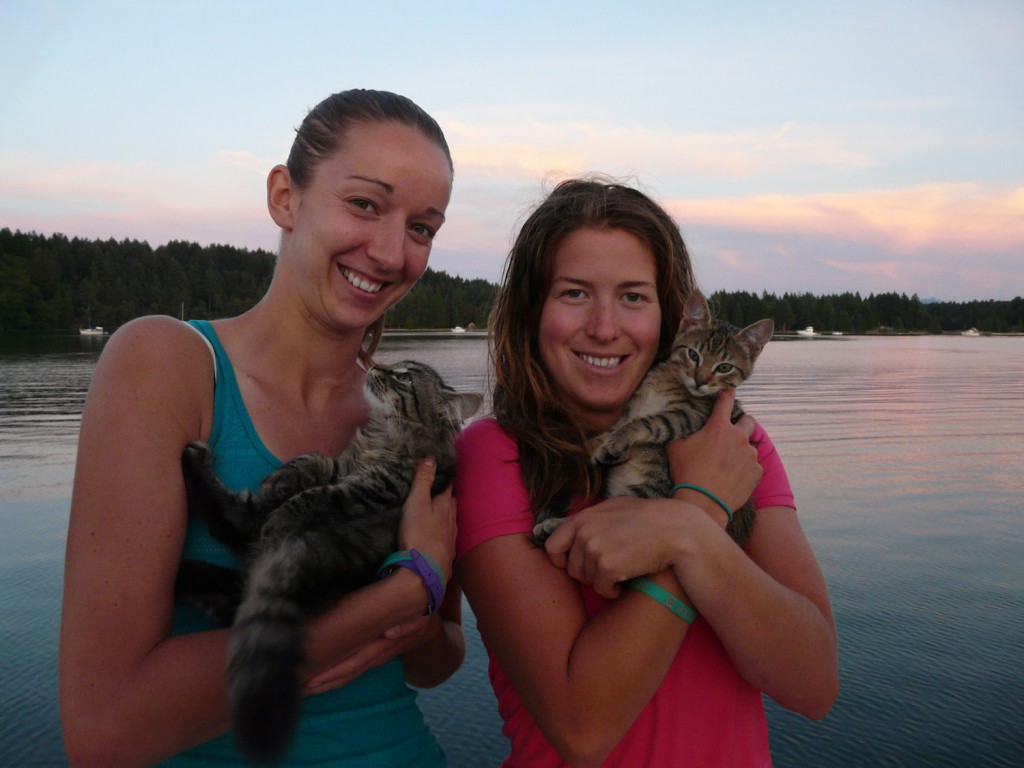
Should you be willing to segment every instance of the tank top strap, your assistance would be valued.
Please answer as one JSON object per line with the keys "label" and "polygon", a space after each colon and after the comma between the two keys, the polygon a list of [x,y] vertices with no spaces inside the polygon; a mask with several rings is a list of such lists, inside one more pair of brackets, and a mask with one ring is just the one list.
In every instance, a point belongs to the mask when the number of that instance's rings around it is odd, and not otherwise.
{"label": "tank top strap", "polygon": [[233,366],[211,323],[204,320],[191,320],[187,322],[204,337],[212,349],[216,374],[214,397],[213,422],[209,442],[214,454],[213,470],[230,489],[238,491],[245,489],[255,491],[262,479],[271,471],[281,466],[283,462],[270,452],[256,431],[241,395]]}

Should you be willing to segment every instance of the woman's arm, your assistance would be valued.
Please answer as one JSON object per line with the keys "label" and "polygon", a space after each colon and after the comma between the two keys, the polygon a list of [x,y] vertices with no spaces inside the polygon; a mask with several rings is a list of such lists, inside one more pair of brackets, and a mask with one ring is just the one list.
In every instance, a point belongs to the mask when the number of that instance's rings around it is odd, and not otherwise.
{"label": "woman's arm", "polygon": [[[675,495],[703,508],[706,515],[668,520],[660,534],[673,569],[695,607],[712,626],[737,669],[746,680],[784,706],[814,719],[826,716],[838,694],[838,656],[836,631],[827,589],[822,573],[793,508],[780,506],[759,509],[754,532],[744,552],[723,531],[727,519],[723,510],[702,494],[687,490]],[[707,487],[736,509],[747,495],[726,477],[732,458],[755,449],[738,444],[756,426],[748,416],[738,426],[728,423],[729,398],[721,398],[708,425],[697,434],[668,448],[674,478]],[[570,574],[607,591],[622,577],[627,544],[615,539],[607,521],[595,521],[581,516],[574,526],[553,537],[548,547],[558,561],[568,555]]]}
{"label": "woman's arm", "polygon": [[[489,539],[467,552],[458,563],[457,575],[471,603],[480,629],[545,737],[567,761],[577,766],[599,765],[613,749],[656,690],[674,658],[689,625],[642,593],[629,590],[592,620],[587,618],[578,583],[551,562],[543,550],[535,546],[529,536],[512,534]],[[683,597],[671,573],[655,576],[657,582]],[[631,499],[634,505],[652,504]]]}
{"label": "woman's arm", "polygon": [[465,640],[461,622],[461,591],[453,582],[452,564],[456,545],[456,503],[450,488],[432,500],[429,494],[435,475],[433,462],[425,463],[417,469],[417,477],[405,509],[400,536],[401,546],[405,548],[417,548],[433,557],[435,562],[443,571],[447,586],[445,598],[436,615],[431,618],[418,644],[403,653],[407,681],[416,687],[429,688],[438,685],[452,675],[461,665],[465,656]]}
{"label": "woman's arm", "polygon": [[429,622],[425,633],[412,649],[402,654],[406,669],[406,679],[409,684],[419,688],[431,688],[441,684],[459,669],[465,657],[466,645],[461,620],[461,591],[455,584],[450,584],[442,608]]}
{"label": "woman's arm", "polygon": [[72,765],[134,765],[147,763],[226,730],[229,719],[223,681],[227,632],[207,632],[169,640],[173,584],[186,529],[185,502],[179,457],[186,442],[208,432],[213,371],[207,349],[193,332],[166,318],[145,318],[124,326],[109,340],[95,373],[82,418],[67,545],[60,650],[60,696],[65,742]]}
{"label": "woman's arm", "polygon": [[[676,494],[703,507],[718,525],[700,528],[674,566],[677,575],[722,642],[735,667],[746,680],[785,707],[812,718],[823,718],[833,706],[839,690],[837,633],[825,579],[800,523],[794,508],[778,505],[780,488],[789,494],[782,463],[769,444],[764,460],[773,477],[770,506],[759,509],[753,535],[742,552],[721,531],[727,521],[724,512],[715,503],[688,490]],[[690,438],[669,445],[669,455],[674,477],[686,482],[687,468],[704,455],[728,456],[732,450],[728,446],[739,433],[749,436],[757,426],[749,415],[733,426],[727,421],[733,398],[721,397],[706,428]],[[712,474],[701,481],[727,499],[734,510],[742,500],[728,484]]]}
{"label": "woman's arm", "polygon": [[783,706],[811,718],[820,719],[829,713],[839,691],[837,634],[825,580],[793,508],[779,507],[758,510],[757,525],[744,553],[714,524],[694,536],[673,568],[700,612],[714,629],[739,673],[749,682]]}
{"label": "woman's arm", "polygon": [[427,599],[423,585],[414,574],[405,569],[398,569],[389,577],[415,581],[419,586],[420,609],[400,624],[391,627],[347,657],[325,669],[320,669],[306,685],[307,692],[319,692],[344,685],[370,668],[380,665],[401,654],[405,665],[407,683],[422,688],[434,687],[450,677],[461,665],[465,655],[465,642],[461,621],[461,592],[452,582],[451,566],[455,544],[455,503],[449,490],[431,499],[430,492],[436,468],[430,461],[419,465],[404,511],[400,547],[417,549],[430,555],[444,571],[448,586],[443,604],[432,617],[422,615]]}
{"label": "woman's arm", "polygon": [[[183,546],[187,517],[179,454],[189,441],[209,436],[213,374],[209,351],[196,334],[170,318],[144,318],[128,324],[110,338],[95,374],[83,415],[68,535],[60,648],[60,706],[66,747],[72,766],[125,766],[150,764],[225,732],[230,725],[225,680],[228,630],[170,636],[174,580]],[[337,607],[310,623],[307,650],[310,670],[326,669],[394,626],[421,615],[424,605],[423,585],[413,573],[399,574],[345,597]]]}
{"label": "woman's arm", "polygon": [[[757,526],[744,553],[709,515],[682,510],[658,523],[661,556],[648,562],[659,566],[666,557],[691,603],[711,625],[741,676],[783,706],[812,718],[823,718],[830,710],[838,694],[838,657],[835,627],[825,582],[792,508],[780,507],[759,510]],[[626,533],[625,522],[608,518],[595,510],[595,514],[581,513],[553,533],[547,544],[554,560],[566,563],[569,574],[589,584],[611,584],[641,573],[643,568],[626,548],[640,546],[638,539]]]}

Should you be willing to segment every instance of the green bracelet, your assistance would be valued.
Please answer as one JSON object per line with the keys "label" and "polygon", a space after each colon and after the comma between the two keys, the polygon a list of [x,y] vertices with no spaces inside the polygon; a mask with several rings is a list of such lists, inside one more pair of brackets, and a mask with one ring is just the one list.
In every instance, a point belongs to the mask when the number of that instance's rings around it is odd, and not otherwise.
{"label": "green bracelet", "polygon": [[726,512],[727,516],[728,524],[731,524],[733,520],[733,512],[725,502],[713,493],[702,487],[688,483],[679,483],[672,488],[669,494],[670,498],[679,490],[687,489],[696,491],[704,495],[715,502]]}
{"label": "green bracelet", "polygon": [[692,624],[698,615],[694,609],[662,587],[646,577],[636,577],[625,582],[626,586],[630,587],[647,595],[659,603],[663,605],[688,624]]}

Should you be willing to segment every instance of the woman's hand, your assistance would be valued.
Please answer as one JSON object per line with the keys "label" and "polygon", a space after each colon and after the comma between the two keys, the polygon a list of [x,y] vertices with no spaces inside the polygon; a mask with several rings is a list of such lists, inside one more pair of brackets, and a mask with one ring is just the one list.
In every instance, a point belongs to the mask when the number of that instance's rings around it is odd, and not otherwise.
{"label": "woman's hand", "polygon": [[427,616],[421,616],[410,620],[386,631],[383,635],[368,642],[353,653],[330,668],[321,672],[306,682],[303,694],[317,694],[342,687],[372,668],[381,666],[395,657],[420,645],[428,634],[431,618]]}
{"label": "woman's hand", "polygon": [[[398,567],[390,576],[347,595],[335,606],[311,619],[307,626],[307,662],[302,673],[306,677],[305,693],[319,693],[343,686],[369,669],[383,664],[397,655],[406,655],[408,679],[411,655],[428,657],[427,664],[436,676],[448,676],[457,668],[463,657],[460,604],[461,594],[455,587],[448,589],[449,597],[435,616],[427,617],[428,595],[419,576],[408,569]],[[431,499],[430,492],[435,476],[435,462],[428,458],[418,465],[404,509],[398,545],[401,549],[415,549],[433,558],[450,575],[455,541],[455,505],[450,490]]]}
{"label": "woman's hand", "polygon": [[[680,499],[693,503],[682,507],[677,503],[621,497],[605,501],[569,518],[547,540],[544,547],[553,564],[566,570],[575,580],[592,585],[597,593],[608,598],[616,598],[621,591],[619,583],[633,577],[655,573],[676,564],[689,540],[685,530],[696,507],[725,518],[717,504],[696,492],[680,492]],[[756,422],[746,415],[735,425],[729,420],[736,396],[733,390],[726,390],[719,396],[706,425],[692,436],[672,443],[668,448],[675,481],[693,483],[715,493],[734,509],[739,508],[749,497],[763,474],[755,449],[748,441]]]}
{"label": "woman's hand", "polygon": [[[407,677],[410,667],[417,667],[417,657],[425,655],[434,677],[444,679],[458,667],[464,655],[459,606],[449,605],[462,598],[458,590],[451,590],[452,600],[446,601],[441,611],[433,616],[414,614],[407,618],[395,617],[400,623],[369,639],[346,656],[324,668],[317,669],[304,686],[304,694],[316,694],[342,687],[370,669],[384,664],[397,656],[416,651],[415,658],[407,659]],[[450,489],[432,499],[430,493],[437,469],[433,458],[427,458],[418,465],[409,494],[403,509],[403,517],[399,534],[399,548],[415,549],[431,557],[444,570],[446,579],[450,580],[456,533],[455,514],[456,507]],[[400,569],[379,585],[383,586],[418,580],[417,576],[404,569]],[[314,620],[314,624],[330,622],[329,613]],[[423,598],[422,606],[426,606],[427,596],[419,585],[416,590]]]}
{"label": "woman's hand", "polygon": [[[756,424],[751,416],[745,414],[735,425],[729,420],[736,397],[734,389],[726,389],[718,396],[708,421],[698,432],[684,439],[674,441],[666,447],[673,483],[693,483],[719,496],[733,511],[744,505],[764,473],[757,459],[757,450],[748,440]],[[688,492],[687,500],[711,510],[719,511],[717,505],[695,492]]]}
{"label": "woman's hand", "polygon": [[404,506],[402,523],[399,534],[399,546],[403,549],[415,549],[432,557],[445,574],[447,579],[451,578],[451,567],[454,556],[456,535],[456,506],[450,488],[432,499],[430,493],[436,471],[436,462],[431,456],[418,465],[409,495]]}
{"label": "woman's hand", "polygon": [[[615,598],[622,592],[619,583],[633,577],[655,573],[671,566],[679,553],[679,543],[686,524],[687,509],[677,502],[619,497],[598,504],[568,518],[544,543],[551,563],[565,570],[575,580],[591,585],[597,593],[607,598]],[[701,513],[688,505],[691,515]]]}

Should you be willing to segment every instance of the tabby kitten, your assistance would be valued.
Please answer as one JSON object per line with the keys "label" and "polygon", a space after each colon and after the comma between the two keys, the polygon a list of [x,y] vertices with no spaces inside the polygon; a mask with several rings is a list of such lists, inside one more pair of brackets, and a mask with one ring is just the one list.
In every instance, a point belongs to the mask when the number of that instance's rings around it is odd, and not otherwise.
{"label": "tabby kitten", "polygon": [[291,741],[298,720],[302,684],[297,671],[303,659],[305,620],[327,608],[344,594],[371,582],[384,559],[398,548],[398,531],[404,502],[408,496],[417,462],[430,455],[436,458],[436,478],[431,492],[436,495],[450,485],[455,467],[454,440],[464,420],[477,411],[483,399],[478,395],[454,392],[428,365],[407,360],[390,366],[376,366],[367,372],[365,390],[371,414],[343,453],[335,458],[313,453],[292,460],[263,479],[257,493],[228,491],[211,470],[212,452],[205,443],[193,442],[186,448],[182,460],[190,513],[199,515],[214,536],[244,558],[243,574],[194,561],[183,562],[176,587],[178,596],[229,622],[234,608],[227,675],[236,738],[241,750],[249,757],[267,761],[280,755]]}
{"label": "tabby kitten", "polygon": [[[750,376],[756,359],[772,335],[774,326],[772,319],[761,320],[741,330],[713,318],[705,298],[700,292],[693,292],[684,304],[683,317],[668,358],[650,369],[615,425],[593,440],[591,460],[595,465],[606,467],[605,490],[607,497],[630,496],[645,498],[665,498],[671,490],[672,485],[664,446],[670,441],[693,434],[707,422],[718,393],[725,388],[738,386]],[[749,499],[734,515],[726,531],[742,546],[753,530],[754,510]],[[551,516],[553,510],[545,510],[538,518],[533,535],[538,542],[543,541],[565,519]],[[731,417],[734,422],[744,414],[737,400]]]}

